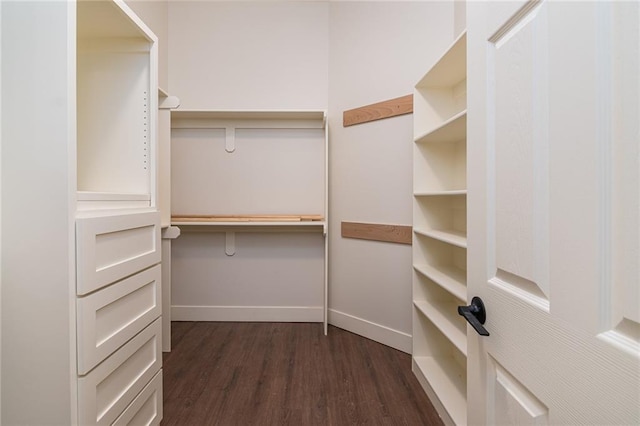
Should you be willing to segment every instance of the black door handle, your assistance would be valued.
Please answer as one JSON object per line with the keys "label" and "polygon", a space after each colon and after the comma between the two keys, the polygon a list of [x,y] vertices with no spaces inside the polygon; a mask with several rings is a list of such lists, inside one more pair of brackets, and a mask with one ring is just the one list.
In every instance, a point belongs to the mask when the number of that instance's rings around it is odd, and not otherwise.
{"label": "black door handle", "polygon": [[482,299],[478,297],[473,297],[470,306],[458,306],[458,313],[463,316],[476,331],[479,334],[483,336],[489,336],[490,334],[483,325],[486,320],[486,313]]}

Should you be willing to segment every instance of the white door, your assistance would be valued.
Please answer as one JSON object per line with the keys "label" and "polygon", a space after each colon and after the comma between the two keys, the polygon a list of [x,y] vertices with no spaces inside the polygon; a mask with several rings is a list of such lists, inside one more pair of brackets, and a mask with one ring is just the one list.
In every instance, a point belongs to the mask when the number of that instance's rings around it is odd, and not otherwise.
{"label": "white door", "polygon": [[640,2],[468,2],[468,156],[469,166],[468,295],[484,299],[489,337],[480,337],[469,325],[468,384],[469,424],[640,424],[640,209],[639,158]]}

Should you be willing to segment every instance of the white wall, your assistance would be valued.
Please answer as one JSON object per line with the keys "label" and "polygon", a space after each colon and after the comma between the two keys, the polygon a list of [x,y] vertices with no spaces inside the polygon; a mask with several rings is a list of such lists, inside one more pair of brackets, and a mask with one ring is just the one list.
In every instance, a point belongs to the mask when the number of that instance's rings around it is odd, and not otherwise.
{"label": "white wall", "polygon": [[342,111],[413,93],[413,87],[429,66],[453,39],[452,30],[453,8],[451,2],[334,2],[330,10],[330,89],[329,93],[330,143],[330,288],[330,322],[408,352],[411,348],[411,247],[406,245],[340,238],[341,221],[367,222],[412,225],[412,116],[408,115],[344,128],[342,124]]}
{"label": "white wall", "polygon": [[[340,224],[343,220],[412,225],[412,119],[411,115],[345,128],[341,127],[343,110],[413,93],[413,86],[453,39],[453,2],[202,2],[176,1],[169,3],[169,84],[172,94],[180,97],[183,109],[328,109],[330,129],[330,323],[407,351],[411,350],[411,246],[340,238]],[[174,293],[179,285],[175,280]]]}
{"label": "white wall", "polygon": [[172,93],[181,99],[181,109],[326,109],[328,93],[328,4],[323,2],[198,2],[180,1],[169,3],[170,63],[169,83]]}
{"label": "white wall", "polygon": [[158,38],[158,81],[161,88],[167,91],[169,90],[168,71],[168,41],[168,1],[162,0],[125,0],[128,5],[143,21],[154,33]]}

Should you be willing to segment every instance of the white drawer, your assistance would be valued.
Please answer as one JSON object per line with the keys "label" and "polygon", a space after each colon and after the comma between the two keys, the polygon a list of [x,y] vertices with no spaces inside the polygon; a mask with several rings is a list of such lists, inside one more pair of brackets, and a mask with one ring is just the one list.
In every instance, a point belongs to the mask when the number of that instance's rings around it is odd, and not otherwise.
{"label": "white drawer", "polygon": [[160,369],[162,364],[161,339],[161,319],[159,318],[85,376],[78,378],[78,387],[79,423],[83,425],[109,425],[113,423]]}
{"label": "white drawer", "polygon": [[116,350],[161,315],[161,275],[160,264],[141,272],[117,283],[84,297],[77,298],[78,365],[78,374],[83,375]]}
{"label": "white drawer", "polygon": [[112,425],[119,426],[159,425],[163,417],[163,403],[162,380],[162,370],[156,374],[152,380],[116,420]]}
{"label": "white drawer", "polygon": [[160,212],[145,212],[110,216],[78,218],[76,224],[77,288],[77,294],[83,295],[126,277],[161,261]]}

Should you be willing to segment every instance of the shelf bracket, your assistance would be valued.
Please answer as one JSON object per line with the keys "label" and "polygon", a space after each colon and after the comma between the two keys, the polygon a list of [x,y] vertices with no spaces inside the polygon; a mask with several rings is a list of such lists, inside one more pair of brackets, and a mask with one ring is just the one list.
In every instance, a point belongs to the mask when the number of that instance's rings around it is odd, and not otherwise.
{"label": "shelf bracket", "polygon": [[237,130],[233,127],[226,127],[225,130],[225,148],[226,152],[231,153],[235,151],[235,130]]}
{"label": "shelf bracket", "polygon": [[226,232],[225,235],[225,252],[227,256],[231,256],[235,255],[236,250],[235,245],[235,232]]}

